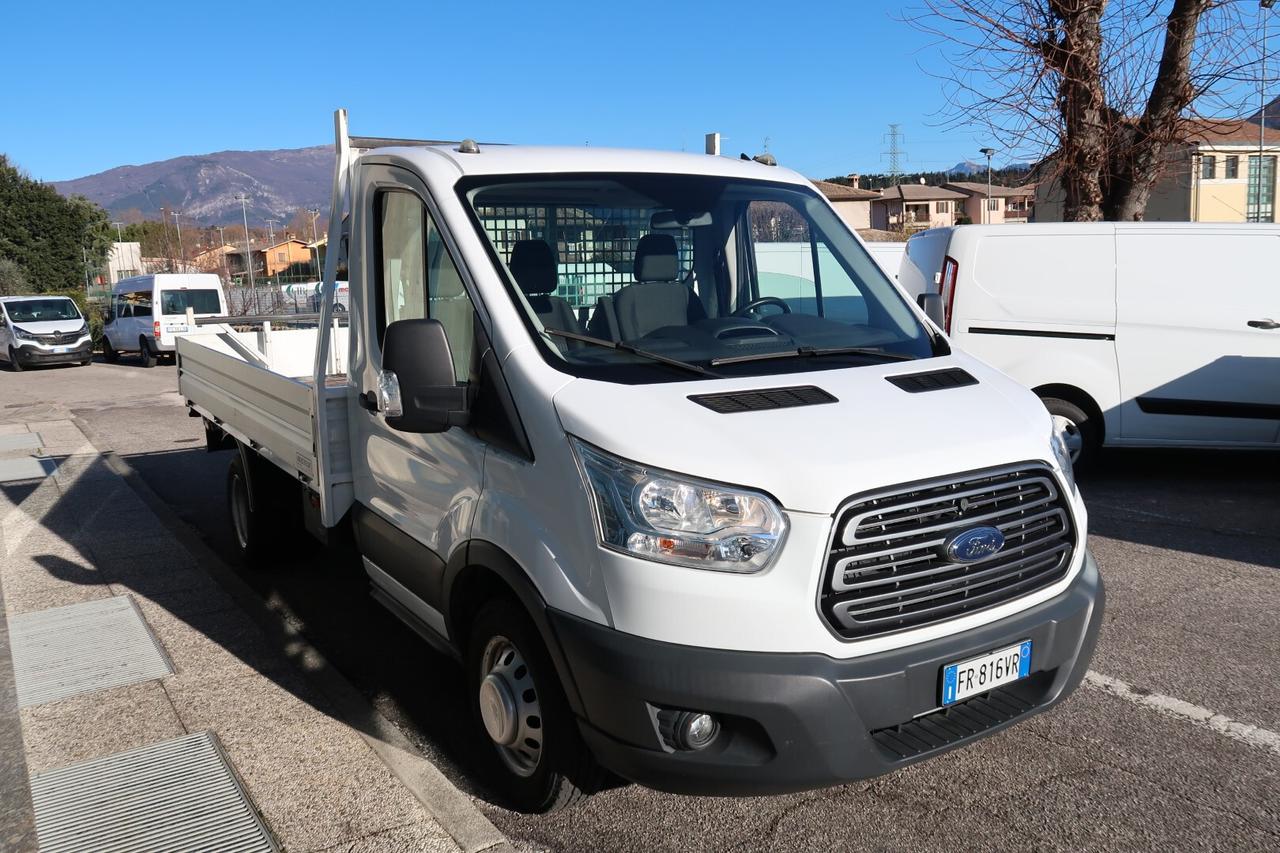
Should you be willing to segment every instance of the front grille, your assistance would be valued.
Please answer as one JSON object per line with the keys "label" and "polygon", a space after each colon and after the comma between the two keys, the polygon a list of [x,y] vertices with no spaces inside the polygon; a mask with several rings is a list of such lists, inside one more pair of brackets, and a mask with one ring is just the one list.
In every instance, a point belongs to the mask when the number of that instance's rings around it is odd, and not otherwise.
{"label": "front grille", "polygon": [[902,724],[872,732],[871,738],[895,760],[903,760],[934,751],[978,734],[1023,715],[1034,707],[1033,703],[1006,689],[997,689],[952,706],[935,711]]}
{"label": "front grille", "polygon": [[[1069,506],[1046,465],[1028,465],[968,474],[953,479],[902,488],[855,500],[838,513],[820,603],[821,611],[834,631],[847,638],[859,638],[923,626],[994,606],[1052,584],[1066,575],[1073,554],[1075,537]],[[998,553],[970,563],[951,562],[942,550],[948,535],[983,525],[998,528],[1006,542]]]}
{"label": "front grille", "polygon": [[37,335],[36,340],[41,343],[49,345],[57,345],[74,343],[79,340],[82,335],[80,331],[71,332]]}

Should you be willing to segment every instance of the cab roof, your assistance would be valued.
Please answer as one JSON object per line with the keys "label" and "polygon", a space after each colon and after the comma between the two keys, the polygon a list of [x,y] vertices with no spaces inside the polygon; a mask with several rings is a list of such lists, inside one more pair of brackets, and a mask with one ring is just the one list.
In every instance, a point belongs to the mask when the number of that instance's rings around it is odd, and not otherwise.
{"label": "cab roof", "polygon": [[461,153],[456,143],[423,145],[380,147],[364,151],[362,157],[390,156],[403,159],[429,169],[442,158],[449,162],[460,176],[586,173],[615,173],[622,172],[719,176],[811,186],[806,178],[790,169],[722,156],[642,149],[480,144],[478,153]]}

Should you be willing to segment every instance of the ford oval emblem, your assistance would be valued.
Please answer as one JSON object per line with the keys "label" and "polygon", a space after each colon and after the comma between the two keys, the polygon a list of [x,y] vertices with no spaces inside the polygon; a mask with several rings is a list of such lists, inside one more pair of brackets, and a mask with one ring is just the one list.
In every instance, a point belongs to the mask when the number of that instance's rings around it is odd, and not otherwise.
{"label": "ford oval emblem", "polygon": [[988,526],[982,526],[953,533],[944,542],[944,552],[950,561],[960,563],[973,563],[996,554],[1004,547],[1005,537],[998,529]]}

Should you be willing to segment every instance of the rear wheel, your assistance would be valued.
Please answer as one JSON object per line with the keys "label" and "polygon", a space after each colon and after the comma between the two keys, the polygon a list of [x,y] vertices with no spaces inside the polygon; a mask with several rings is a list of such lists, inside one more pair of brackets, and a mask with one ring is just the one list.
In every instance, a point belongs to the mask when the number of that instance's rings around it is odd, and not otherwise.
{"label": "rear wheel", "polygon": [[472,624],[466,662],[472,716],[489,748],[480,750],[495,785],[515,809],[526,812],[541,813],[555,811],[577,803],[601,787],[606,776],[581,739],[556,674],[538,632],[522,608],[510,599],[498,598],[483,605]]}
{"label": "rear wheel", "polygon": [[242,563],[253,568],[263,568],[277,561],[288,547],[297,544],[297,533],[300,528],[300,499],[297,485],[267,462],[246,467],[243,453],[237,451],[228,468],[227,491],[228,509],[237,550]]}
{"label": "rear wheel", "polygon": [[1073,467],[1083,470],[1095,462],[1101,443],[1101,429],[1095,418],[1074,403],[1059,398],[1045,397],[1041,400],[1053,418],[1055,428],[1063,437],[1071,456]]}
{"label": "rear wheel", "polygon": [[101,340],[104,361],[109,364],[114,364],[118,362],[119,354],[112,345],[108,337],[104,335]]}
{"label": "rear wheel", "polygon": [[23,366],[19,360],[15,348],[11,347],[8,350],[8,358],[10,369],[14,372],[20,372],[23,370]]}
{"label": "rear wheel", "polygon": [[157,355],[152,349],[146,337],[144,336],[139,339],[141,365],[146,368],[151,368],[155,367],[158,361]]}

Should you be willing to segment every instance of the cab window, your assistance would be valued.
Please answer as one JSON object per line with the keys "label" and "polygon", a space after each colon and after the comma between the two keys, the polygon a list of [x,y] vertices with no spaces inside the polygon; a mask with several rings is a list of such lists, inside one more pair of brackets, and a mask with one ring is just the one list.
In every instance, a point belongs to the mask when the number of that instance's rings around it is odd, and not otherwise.
{"label": "cab window", "polygon": [[460,383],[468,382],[474,345],[474,307],[463,285],[461,276],[437,226],[421,199],[409,192],[387,191],[378,196],[377,238],[378,280],[376,321],[378,338],[381,344],[387,324],[404,319],[436,319],[444,326],[453,354],[455,378]]}

